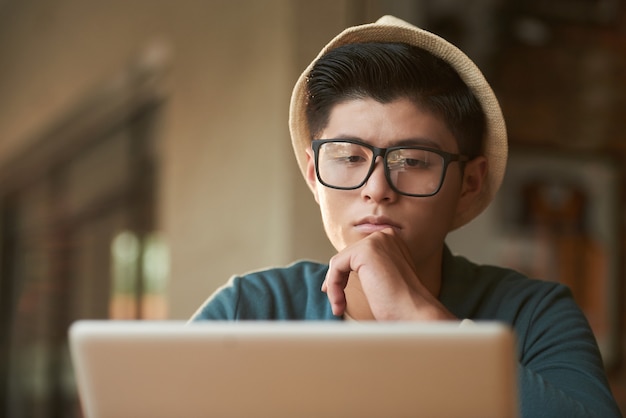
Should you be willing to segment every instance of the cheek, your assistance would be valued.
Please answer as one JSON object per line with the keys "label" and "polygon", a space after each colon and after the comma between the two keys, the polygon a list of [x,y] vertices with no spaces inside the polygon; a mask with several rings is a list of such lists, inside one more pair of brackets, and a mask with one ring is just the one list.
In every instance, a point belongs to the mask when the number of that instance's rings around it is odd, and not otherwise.
{"label": "cheek", "polygon": [[412,218],[415,229],[414,233],[417,237],[416,240],[421,241],[423,245],[425,241],[436,243],[444,241],[447,234],[451,229],[456,217],[457,207],[459,200],[458,184],[453,185],[449,184],[450,187],[443,187],[437,195],[415,202],[412,208],[406,211],[408,217]]}
{"label": "cheek", "polygon": [[434,199],[428,202],[423,202],[419,205],[406,213],[412,221],[412,226],[410,231],[405,238],[408,245],[414,261],[416,265],[420,265],[433,257],[434,254],[441,250],[441,246],[450,230],[455,211],[451,206],[447,199]]}
{"label": "cheek", "polygon": [[437,200],[435,212],[432,215],[438,226],[438,228],[444,236],[450,231],[456,218],[457,208],[459,203],[460,191],[460,182],[457,177],[454,181],[447,181],[436,196]]}
{"label": "cheek", "polygon": [[[336,191],[323,188],[318,190],[318,202],[325,231],[332,245],[339,251],[345,247],[348,241],[346,235],[346,227],[349,223],[349,219],[347,219],[348,208],[348,203],[344,197],[343,200],[341,194]],[[343,194],[347,193],[343,190]]]}

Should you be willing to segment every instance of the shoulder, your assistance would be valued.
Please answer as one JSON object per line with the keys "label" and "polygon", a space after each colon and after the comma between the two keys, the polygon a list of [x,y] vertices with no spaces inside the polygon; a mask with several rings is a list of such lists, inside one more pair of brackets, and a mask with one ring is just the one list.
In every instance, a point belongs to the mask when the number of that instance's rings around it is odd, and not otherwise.
{"label": "shoulder", "polygon": [[312,261],[304,260],[300,260],[285,266],[277,267],[272,267],[255,270],[244,274],[240,277],[278,277],[287,278],[295,276],[301,278],[305,277],[310,278],[325,274],[328,269],[328,265]]}
{"label": "shoulder", "polygon": [[444,281],[447,281],[451,286],[460,287],[470,286],[475,288],[505,291],[528,291],[534,294],[537,292],[541,293],[546,292],[560,291],[569,292],[566,286],[556,282],[530,278],[521,272],[505,267],[483,264],[477,264],[459,255],[454,255],[448,252],[444,259],[443,273]]}
{"label": "shoulder", "polygon": [[447,273],[444,278],[444,284],[446,303],[451,305],[450,309],[460,317],[476,319],[502,321],[513,326],[522,345],[538,341],[547,341],[546,336],[553,336],[557,340],[566,335],[577,340],[591,340],[593,337],[587,321],[582,311],[575,301],[569,288],[561,283],[530,278],[519,272],[508,268],[475,264],[460,256],[453,256],[446,261]]}
{"label": "shoulder", "polygon": [[252,271],[242,275],[233,277],[230,281],[243,288],[250,289],[256,288],[260,289],[274,288],[287,290],[292,288],[315,287],[319,290],[328,269],[328,265],[323,264],[310,261],[298,261],[287,266],[281,267],[275,267]]}
{"label": "shoulder", "polygon": [[330,309],[325,295],[321,290],[321,286],[329,266],[323,264],[307,261],[300,261],[284,267],[267,268],[232,277],[227,283],[215,292],[199,310],[193,319],[323,319],[329,316]]}
{"label": "shoulder", "polygon": [[502,320],[511,323],[528,320],[546,310],[563,309],[578,309],[574,302],[569,288],[560,283],[530,278],[520,272],[507,268],[489,265],[478,265],[460,256],[455,256],[449,253],[444,259],[444,278],[443,289],[446,299],[453,307],[457,307],[462,310],[464,315],[472,315],[477,318]]}

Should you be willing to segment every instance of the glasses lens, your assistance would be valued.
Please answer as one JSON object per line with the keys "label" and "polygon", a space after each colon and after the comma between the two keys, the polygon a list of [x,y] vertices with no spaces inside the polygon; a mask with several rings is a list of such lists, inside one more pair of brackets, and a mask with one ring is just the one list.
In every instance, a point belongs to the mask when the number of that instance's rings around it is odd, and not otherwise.
{"label": "glasses lens", "polygon": [[[421,149],[407,148],[396,148],[388,151],[386,155],[386,162],[389,180],[397,191],[404,194],[420,196],[428,196],[436,193],[440,187],[443,177],[445,165],[444,157],[435,152]],[[363,185],[372,169],[373,151],[367,147],[359,144],[348,142],[335,141],[322,143],[318,152],[317,170],[321,182],[327,186],[336,188],[351,189],[357,188]]]}
{"label": "glasses lens", "polygon": [[419,149],[403,148],[390,151],[387,155],[387,164],[389,171],[389,176],[391,181],[398,191],[408,194],[417,195],[429,195],[434,193],[439,189],[445,164],[443,156],[433,152]]}
{"label": "glasses lens", "polygon": [[331,187],[348,188],[353,188],[359,186],[366,178],[370,168],[373,154],[371,150],[363,146],[357,144],[346,142],[327,142],[322,145],[319,150],[318,165],[318,173],[322,182]]}

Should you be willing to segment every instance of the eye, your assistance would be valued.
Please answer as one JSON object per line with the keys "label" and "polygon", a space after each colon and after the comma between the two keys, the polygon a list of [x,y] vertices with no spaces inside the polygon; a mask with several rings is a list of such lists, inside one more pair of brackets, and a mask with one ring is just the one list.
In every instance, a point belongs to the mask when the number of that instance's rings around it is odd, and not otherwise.
{"label": "eye", "polygon": [[366,160],[367,159],[362,156],[357,155],[354,155],[350,156],[346,156],[340,159],[348,163],[356,163],[365,162]]}
{"label": "eye", "polygon": [[420,149],[398,149],[389,154],[387,161],[389,168],[393,170],[406,170],[429,169],[431,166],[433,161],[431,153]]}
{"label": "eye", "polygon": [[322,156],[323,158],[329,161],[333,161],[338,164],[349,165],[358,165],[368,163],[371,159],[369,150],[361,145],[345,142],[334,142],[330,143],[324,144]]}
{"label": "eye", "polygon": [[428,163],[427,161],[411,158],[406,158],[400,163],[404,166],[414,168],[420,168],[420,167],[424,168],[428,167]]}

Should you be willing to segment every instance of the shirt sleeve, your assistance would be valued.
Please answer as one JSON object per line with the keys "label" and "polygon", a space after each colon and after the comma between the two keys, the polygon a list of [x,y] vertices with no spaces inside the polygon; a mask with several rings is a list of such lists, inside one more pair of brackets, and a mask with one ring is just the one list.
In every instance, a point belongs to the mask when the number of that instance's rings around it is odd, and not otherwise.
{"label": "shirt sleeve", "polygon": [[519,367],[520,401],[522,416],[526,418],[541,417],[594,417],[601,418],[622,417],[610,391],[597,343],[585,317],[574,301],[568,288],[559,285],[554,287],[537,302],[534,308],[524,335],[519,336],[522,343]]}

